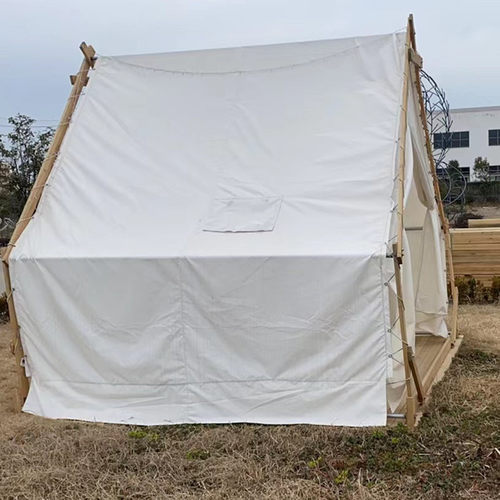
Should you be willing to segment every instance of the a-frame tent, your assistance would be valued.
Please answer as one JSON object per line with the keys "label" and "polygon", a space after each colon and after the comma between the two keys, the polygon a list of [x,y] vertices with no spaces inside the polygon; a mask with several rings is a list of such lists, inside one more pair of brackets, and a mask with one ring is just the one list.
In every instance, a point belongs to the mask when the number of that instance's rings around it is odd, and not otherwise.
{"label": "a-frame tent", "polygon": [[[426,121],[419,75],[422,60],[416,49],[412,17],[405,33],[335,40],[161,54],[96,58],[93,48],[82,43],[84,58],[55,137],[3,259],[14,340],[13,348],[19,368],[19,397],[25,411],[48,417],[142,424],[218,422],[306,423],[340,425],[384,425],[389,418],[404,418],[411,427],[431,385],[456,348],[456,297],[447,223],[442,206]],[[446,323],[448,306],[446,269],[455,304],[450,329]]]}

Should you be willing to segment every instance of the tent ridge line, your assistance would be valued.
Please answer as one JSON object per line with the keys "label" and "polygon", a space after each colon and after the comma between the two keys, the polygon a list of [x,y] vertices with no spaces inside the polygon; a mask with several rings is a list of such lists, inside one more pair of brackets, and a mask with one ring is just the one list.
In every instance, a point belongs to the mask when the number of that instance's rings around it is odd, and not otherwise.
{"label": "tent ridge line", "polygon": [[9,257],[19,238],[33,217],[53,167],[73,114],[83,89],[88,84],[88,75],[90,68],[93,68],[96,60],[94,48],[83,41],[79,48],[84,55],[84,59],[77,74],[71,80],[73,85],[57,128],[46,155],[11,237],[7,247],[2,256],[2,264],[5,283],[12,336],[11,348],[16,359],[16,367],[18,378],[17,405],[20,411],[29,391],[29,381],[25,373],[24,362],[25,356],[21,341],[20,332],[13,296],[13,291],[9,268]]}

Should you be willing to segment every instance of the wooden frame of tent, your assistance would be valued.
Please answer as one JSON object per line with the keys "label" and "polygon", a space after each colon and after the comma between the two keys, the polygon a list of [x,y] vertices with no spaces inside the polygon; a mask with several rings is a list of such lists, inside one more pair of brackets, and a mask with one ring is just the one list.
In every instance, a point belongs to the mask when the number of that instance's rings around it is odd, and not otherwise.
{"label": "wooden frame of tent", "polygon": [[13,248],[34,214],[43,191],[58,154],[83,88],[87,85],[89,69],[94,66],[95,58],[95,49],[83,42],[80,46],[84,59],[77,74],[69,76],[72,84],[72,89],[50,146],[31,191],[5,251],[2,256],[2,263],[12,335],[11,350],[16,360],[16,367],[18,378],[17,404],[20,411],[28,394],[29,382],[24,369],[24,352],[21,342],[20,331],[13,298],[13,291],[10,278],[8,259]]}
{"label": "wooden frame of tent", "polygon": [[[443,374],[457,350],[461,341],[457,336],[457,323],[458,291],[455,284],[451,251],[449,226],[443,208],[427,124],[419,71],[422,65],[422,58],[417,54],[413,16],[409,15],[405,48],[406,54],[404,67],[402,104],[400,118],[398,168],[398,221],[397,240],[393,247],[396,287],[405,374],[405,393],[402,404],[395,414],[389,415],[389,422],[403,418],[409,427],[416,425],[418,406],[423,404],[433,384]],[[403,209],[405,173],[405,152],[407,125],[407,105],[410,85],[415,85],[419,101],[420,116],[426,140],[426,149],[432,175],[436,201],[445,238],[448,281],[452,294],[453,303],[450,335],[445,339],[431,335],[417,336],[415,354],[409,345],[407,339],[404,303],[402,293],[401,265],[404,257],[403,251],[404,213]],[[10,319],[13,337],[11,347],[16,359],[18,379],[18,407],[20,411],[28,393],[29,381],[24,368],[24,354],[21,342],[20,328],[17,320],[9,271],[8,259],[13,248],[34,214],[58,154],[80,96],[89,79],[88,75],[95,62],[95,49],[83,42],[80,46],[84,59],[77,74],[70,76],[72,89],[65,108],[49,149],[2,259]]]}
{"label": "wooden frame of tent", "polygon": [[[443,375],[460,346],[462,339],[457,337],[458,291],[456,286],[452,259],[449,223],[445,215],[440,193],[435,163],[428,129],[420,75],[423,60],[417,51],[413,15],[409,15],[407,27],[402,103],[400,118],[398,168],[398,222],[397,241],[393,247],[393,252],[399,319],[405,374],[405,394],[402,403],[395,414],[389,416],[389,422],[403,417],[409,427],[414,427],[418,420],[417,407],[424,404],[432,387]],[[433,181],[434,193],[445,241],[448,283],[452,296],[451,331],[446,339],[429,335],[416,335],[415,351],[409,346],[407,338],[401,269],[403,258],[404,213],[405,155],[407,124],[407,107],[410,85],[414,85],[418,96],[420,116],[426,143],[426,150]]]}

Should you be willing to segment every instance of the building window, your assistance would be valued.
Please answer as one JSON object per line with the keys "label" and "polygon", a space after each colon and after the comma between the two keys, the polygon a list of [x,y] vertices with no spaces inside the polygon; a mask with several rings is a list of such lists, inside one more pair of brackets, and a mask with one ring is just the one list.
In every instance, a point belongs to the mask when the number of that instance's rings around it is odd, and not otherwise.
{"label": "building window", "polygon": [[[437,176],[438,178],[448,180],[450,176],[453,176],[457,174],[452,170],[451,172],[446,169],[448,168],[439,168],[436,170]],[[470,168],[468,167],[459,167],[460,172],[466,180],[466,181],[470,181]],[[500,171],[499,174],[500,176]]]}
{"label": "building window", "polygon": [[468,167],[459,167],[461,173],[467,181],[470,181],[470,168]]}
{"label": "building window", "polygon": [[494,130],[489,130],[489,146],[499,146],[500,144],[500,129],[492,129]]}
{"label": "building window", "polygon": [[489,168],[489,172],[491,180],[498,181],[500,180],[500,165],[491,165]]}
{"label": "building window", "polygon": [[434,149],[459,148],[465,147],[469,147],[469,131],[459,131],[461,132],[441,133],[434,133]]}

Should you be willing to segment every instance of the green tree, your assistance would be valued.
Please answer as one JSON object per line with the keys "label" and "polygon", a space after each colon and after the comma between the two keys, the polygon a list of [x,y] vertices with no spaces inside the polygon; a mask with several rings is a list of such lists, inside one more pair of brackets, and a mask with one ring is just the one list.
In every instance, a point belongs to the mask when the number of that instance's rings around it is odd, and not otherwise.
{"label": "green tree", "polygon": [[461,184],[462,178],[459,166],[459,162],[456,160],[450,160],[439,176],[439,186],[442,200],[447,201],[451,197],[453,197],[453,195],[456,190],[455,187]]}
{"label": "green tree", "polygon": [[25,115],[19,114],[7,120],[12,127],[12,131],[0,137],[0,217],[6,217],[17,220],[28,197],[32,186],[40,169],[54,132],[52,128],[43,128],[40,132],[35,131],[33,127],[35,120]]}
{"label": "green tree", "polygon": [[489,183],[492,180],[490,174],[490,165],[486,158],[478,157],[474,160],[473,170],[475,175],[479,182]]}
{"label": "green tree", "polygon": [[446,168],[449,176],[450,180],[454,181],[461,180],[460,163],[456,160],[450,160]]}
{"label": "green tree", "polygon": [[487,199],[491,189],[491,185],[492,179],[490,173],[490,165],[486,158],[478,157],[474,160],[473,170],[476,178],[480,184],[479,185],[480,191],[483,198]]}

